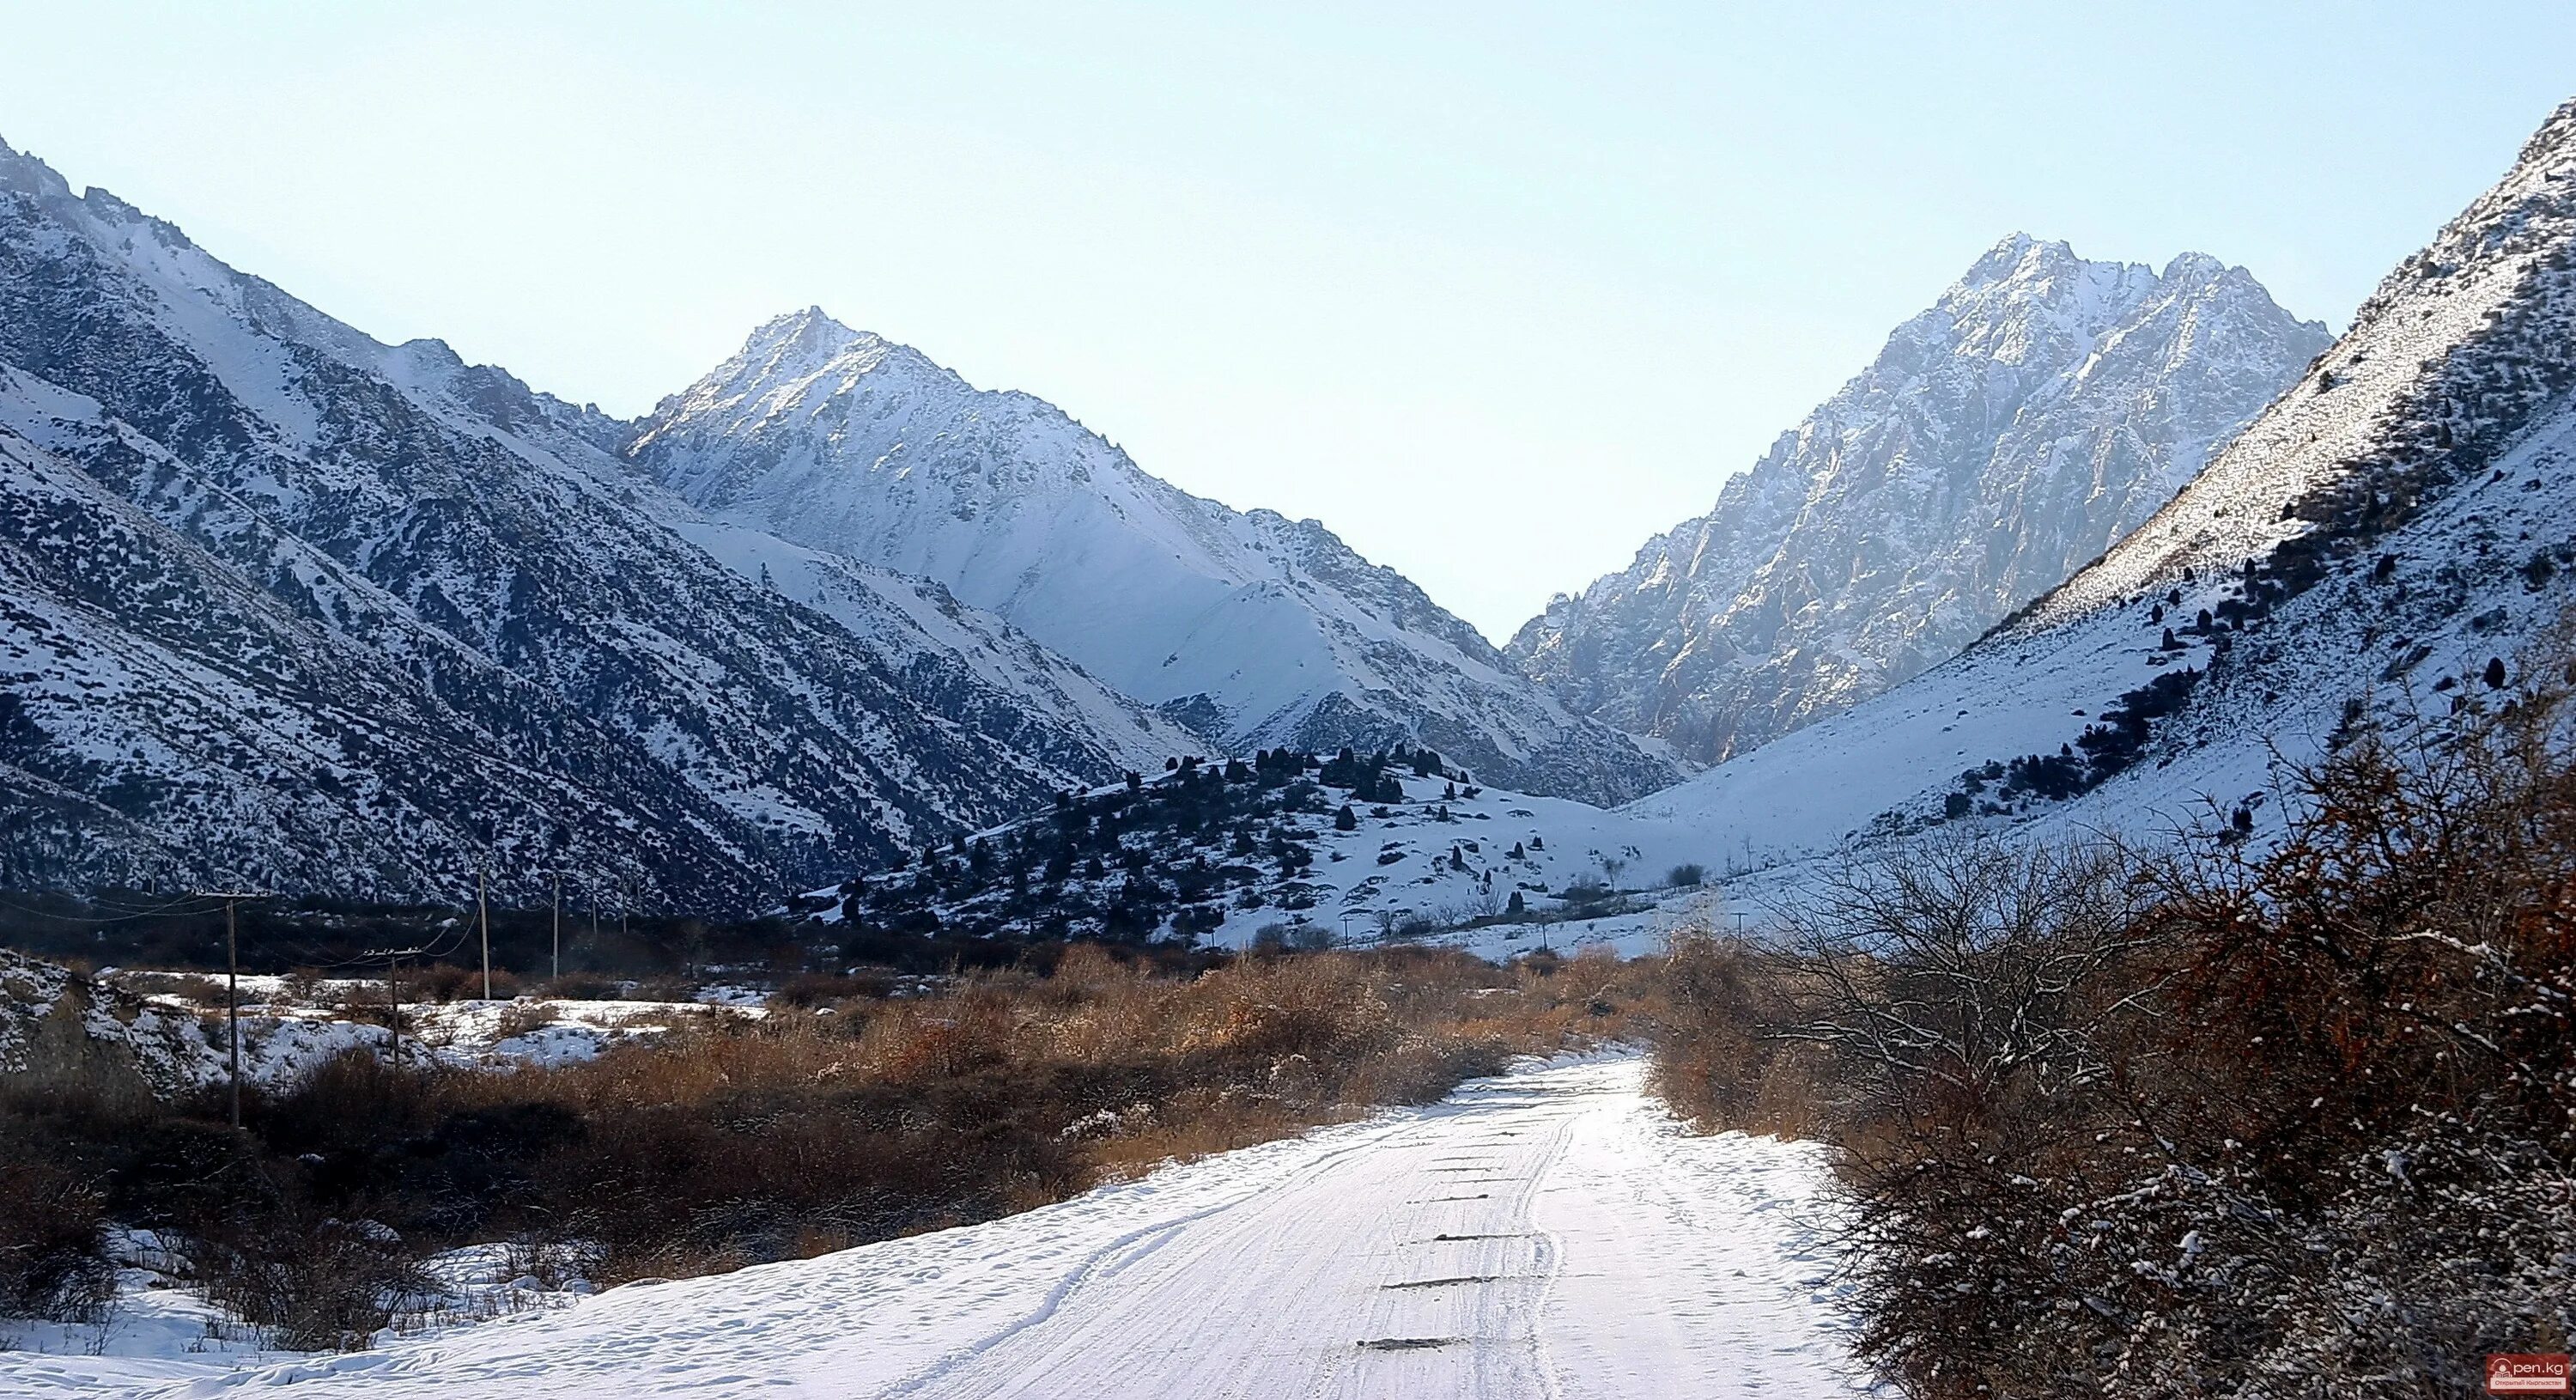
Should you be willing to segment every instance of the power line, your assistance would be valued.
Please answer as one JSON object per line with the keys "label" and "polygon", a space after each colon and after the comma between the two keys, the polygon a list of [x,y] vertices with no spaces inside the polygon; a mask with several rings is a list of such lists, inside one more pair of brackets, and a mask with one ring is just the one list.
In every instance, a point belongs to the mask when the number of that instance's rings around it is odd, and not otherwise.
{"label": "power line", "polygon": [[[136,919],[162,916],[178,910],[195,897],[191,896],[153,907],[131,909],[105,916],[67,915],[28,906],[7,900],[0,900],[0,906],[29,917],[48,919],[65,923],[102,925]],[[86,901],[94,908],[114,909],[118,906],[100,901]],[[209,908],[188,911],[194,913],[212,912]]]}

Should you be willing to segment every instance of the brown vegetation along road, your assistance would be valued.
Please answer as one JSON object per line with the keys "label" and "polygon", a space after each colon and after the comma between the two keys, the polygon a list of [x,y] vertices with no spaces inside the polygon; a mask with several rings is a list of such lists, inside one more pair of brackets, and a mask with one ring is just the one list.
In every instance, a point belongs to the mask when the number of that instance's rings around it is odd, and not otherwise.
{"label": "brown vegetation along road", "polygon": [[1738,1135],[1690,1137],[1642,1092],[1638,1060],[1608,1058],[1527,1069],[1470,1084],[1440,1102],[1179,1166],[1009,1218],[716,1277],[619,1288],[570,1308],[289,1367],[301,1396],[425,1397],[726,1395],[1217,1397],[1825,1396],[1851,1389],[1840,1321],[1807,1218],[1824,1171],[1818,1148]]}

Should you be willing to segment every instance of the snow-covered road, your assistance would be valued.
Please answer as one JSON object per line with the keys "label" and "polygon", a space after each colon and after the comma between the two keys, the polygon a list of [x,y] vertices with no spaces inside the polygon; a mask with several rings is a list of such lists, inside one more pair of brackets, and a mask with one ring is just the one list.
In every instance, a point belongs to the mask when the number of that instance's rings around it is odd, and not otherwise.
{"label": "snow-covered road", "polygon": [[[297,1396],[458,1397],[563,1400],[632,1396],[1179,1397],[1688,1397],[1830,1395],[1857,1384],[1807,1212],[1823,1174],[1817,1149],[1765,1139],[1684,1135],[1641,1089],[1641,1061],[1611,1058],[1536,1068],[1470,1084],[1441,1103],[1180,1166],[1013,1218],[720,1277],[620,1288],[563,1311],[518,1317],[355,1355],[192,1375],[174,1358],[123,1373],[132,1394],[203,1396],[288,1382]],[[69,1368],[52,1379],[111,1381],[115,1359],[23,1358]]]}

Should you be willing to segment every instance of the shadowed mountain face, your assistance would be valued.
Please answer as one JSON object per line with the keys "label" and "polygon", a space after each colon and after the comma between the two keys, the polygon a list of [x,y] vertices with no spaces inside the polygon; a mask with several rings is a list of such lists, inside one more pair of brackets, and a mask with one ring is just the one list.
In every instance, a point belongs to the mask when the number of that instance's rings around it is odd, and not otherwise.
{"label": "shadowed mountain face", "polygon": [[837,324],[815,309],[761,326],[740,353],[655,410],[628,454],[638,467],[711,515],[859,560],[940,581],[968,603],[991,610],[1118,688],[1244,750],[1426,743],[1483,778],[1521,789],[1597,802],[1619,802],[1674,780],[1677,770],[1610,726],[1571,715],[1403,576],[1365,561],[1320,524],[1198,499],[1144,472],[1121,451],[1041,399],[979,390],[910,349]]}
{"label": "shadowed mountain face", "polygon": [[1571,710],[1666,740],[1688,759],[1716,763],[1853,704],[1948,658],[2018,606],[2054,586],[2148,517],[2328,343],[2323,326],[2294,320],[2244,271],[2189,253],[2164,268],[2080,260],[2066,246],[2015,235],[1992,248],[1930,309],[1897,329],[1876,361],[1722,490],[1715,510],[1648,542],[1631,566],[1553,604],[1511,639],[1508,656]]}
{"label": "shadowed mountain face", "polygon": [[1197,740],[942,590],[716,523],[626,472],[613,453],[630,431],[423,342],[388,348],[210,257],[173,227],[0,146],[0,833],[0,885],[217,881],[380,898],[453,898],[485,864],[525,897],[557,866],[614,901],[741,909],[932,837],[1011,816]]}

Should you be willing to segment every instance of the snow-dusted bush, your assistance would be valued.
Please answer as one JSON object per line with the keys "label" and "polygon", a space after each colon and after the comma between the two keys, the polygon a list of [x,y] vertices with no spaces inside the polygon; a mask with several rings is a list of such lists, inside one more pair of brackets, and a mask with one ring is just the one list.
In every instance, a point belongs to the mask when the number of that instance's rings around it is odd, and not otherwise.
{"label": "snow-dusted bush", "polygon": [[24,1143],[0,1148],[0,1317],[79,1322],[95,1321],[114,1294],[115,1270],[106,1253],[106,1192],[76,1169],[40,1159]]}
{"label": "snow-dusted bush", "polygon": [[1715,1126],[1765,1126],[1785,1083],[1804,1078],[1823,1133],[1843,1145],[1847,1271],[1867,1314],[1861,1349],[1918,1396],[2430,1396],[2474,1391],[2488,1352],[2564,1350],[2576,1325],[2576,766],[2567,753],[2567,664],[2523,666],[2544,683],[2412,727],[2403,741],[2362,731],[2299,781],[2277,844],[2249,842],[2223,816],[2174,848],[2023,847],[1972,838],[1913,845],[1883,866],[1855,870],[1796,924],[1790,952],[1684,940],[1669,966],[1674,1008],[1658,1054],[1665,1092]]}

